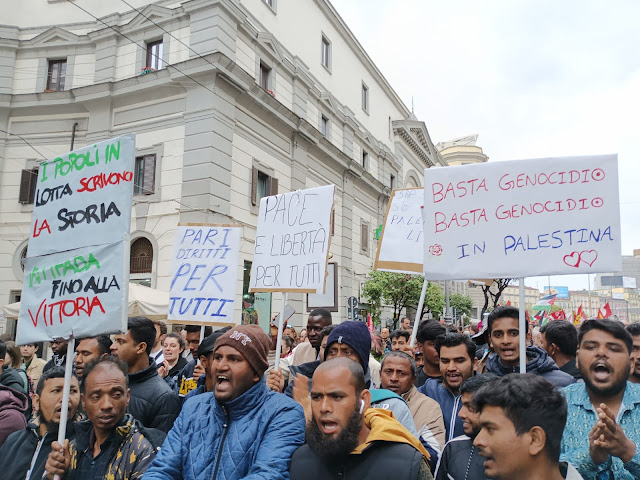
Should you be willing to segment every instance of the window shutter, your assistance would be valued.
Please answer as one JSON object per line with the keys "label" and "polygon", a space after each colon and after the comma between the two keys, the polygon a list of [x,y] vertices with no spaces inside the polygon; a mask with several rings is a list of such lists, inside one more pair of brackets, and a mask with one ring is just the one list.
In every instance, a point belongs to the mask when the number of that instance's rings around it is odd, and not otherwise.
{"label": "window shutter", "polygon": [[335,233],[335,208],[331,211],[330,230],[330,234],[332,237]]}
{"label": "window shutter", "polygon": [[142,185],[143,185],[143,190],[142,194],[149,195],[155,193],[155,179],[156,155],[144,155],[144,169]]}
{"label": "window shutter", "polygon": [[363,252],[368,253],[368,224],[366,223],[362,223],[361,226],[361,248]]}
{"label": "window shutter", "polygon": [[19,195],[18,202],[24,204],[30,204],[34,203],[35,195],[35,191],[37,183],[37,175],[38,169],[23,169],[21,173],[20,187],[19,191]]}
{"label": "window shutter", "polygon": [[271,177],[270,180],[270,189],[269,194],[270,196],[279,194],[278,193],[278,179],[274,177]]}
{"label": "window shutter", "polygon": [[258,174],[258,170],[255,166],[252,169],[251,191],[251,204],[255,206],[256,204],[257,206],[257,190]]}

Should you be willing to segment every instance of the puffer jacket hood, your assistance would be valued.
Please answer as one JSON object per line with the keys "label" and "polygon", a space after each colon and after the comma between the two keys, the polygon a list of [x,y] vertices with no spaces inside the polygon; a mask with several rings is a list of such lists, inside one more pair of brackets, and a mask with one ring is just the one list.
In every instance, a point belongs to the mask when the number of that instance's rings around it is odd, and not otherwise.
{"label": "puffer jacket hood", "polygon": [[25,393],[25,388],[24,383],[18,371],[10,367],[4,367],[0,376],[0,384],[22,393]]}
{"label": "puffer jacket hood", "polygon": [[12,433],[26,428],[26,414],[29,408],[29,403],[26,395],[18,391],[0,384],[0,447],[3,445],[7,437]]}
{"label": "puffer jacket hood", "polygon": [[[546,379],[558,387],[563,387],[576,382],[575,379],[570,375],[560,370],[551,357],[541,348],[535,346],[531,346],[526,349],[527,358],[526,371],[528,373],[539,375]],[[512,373],[519,373],[519,366],[506,366],[495,352],[494,353],[489,356],[487,363],[487,372],[493,373],[499,376],[503,376]]]}

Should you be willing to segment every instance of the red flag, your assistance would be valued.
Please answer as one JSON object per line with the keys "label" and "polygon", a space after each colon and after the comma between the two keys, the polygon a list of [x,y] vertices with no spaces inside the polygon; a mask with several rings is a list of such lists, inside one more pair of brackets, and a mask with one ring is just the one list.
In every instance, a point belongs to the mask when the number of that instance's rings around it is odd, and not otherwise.
{"label": "red flag", "polygon": [[573,322],[575,326],[579,326],[584,320],[585,315],[583,311],[582,305],[580,305],[577,311],[577,313],[574,317],[574,322]]}
{"label": "red flag", "polygon": [[566,320],[566,315],[564,311],[565,310],[561,310],[559,311],[558,311],[550,313],[550,317],[554,320]]}
{"label": "red flag", "polygon": [[374,331],[372,319],[370,312],[367,316],[367,324],[369,332],[371,333]]}
{"label": "red flag", "polygon": [[599,319],[603,319],[611,317],[612,313],[612,311],[608,302],[604,305],[605,306],[598,310],[598,313],[597,318]]}
{"label": "red flag", "polygon": [[506,306],[511,306],[511,303],[509,299],[506,303]]}

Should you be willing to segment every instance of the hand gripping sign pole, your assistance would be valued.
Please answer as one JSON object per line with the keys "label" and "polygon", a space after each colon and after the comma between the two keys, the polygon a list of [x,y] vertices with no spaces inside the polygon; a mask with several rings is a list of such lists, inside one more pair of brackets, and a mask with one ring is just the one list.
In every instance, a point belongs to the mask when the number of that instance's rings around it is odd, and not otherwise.
{"label": "hand gripping sign pole", "polygon": [[422,312],[428,284],[428,281],[425,277],[423,284],[419,301],[418,306],[415,317],[412,333],[410,341],[410,346],[412,349],[415,343],[420,319],[420,317]]}
{"label": "hand gripping sign pole", "polygon": [[520,331],[519,339],[519,343],[520,359],[519,357],[520,373],[522,374],[526,373],[526,358],[527,360],[526,351],[526,316],[525,291],[524,276],[519,279],[519,333]]}
{"label": "hand gripping sign pole", "polygon": [[[64,447],[66,433],[66,429],[68,417],[70,390],[74,354],[75,350],[75,339],[73,336],[68,340],[67,349],[65,360],[65,373],[63,391],[62,407],[60,417],[60,422],[57,441]],[[60,480],[60,476],[55,475],[53,480]]]}
{"label": "hand gripping sign pole", "polygon": [[283,332],[284,318],[284,311],[286,303],[286,292],[282,292],[281,305],[278,326],[278,331],[276,345],[276,359],[274,367],[275,370],[279,370],[281,357],[281,348]]}

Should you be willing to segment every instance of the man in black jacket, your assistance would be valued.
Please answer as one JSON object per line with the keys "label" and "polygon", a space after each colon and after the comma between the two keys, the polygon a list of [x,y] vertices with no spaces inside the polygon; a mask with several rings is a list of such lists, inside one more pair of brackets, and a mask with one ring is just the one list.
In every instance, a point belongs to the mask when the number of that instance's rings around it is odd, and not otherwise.
{"label": "man in black jacket", "polygon": [[[48,456],[51,451],[51,445],[57,438],[61,412],[65,370],[61,367],[54,367],[43,374],[38,383],[33,400],[33,405],[36,413],[33,422],[29,423],[26,429],[11,434],[0,449],[0,470],[2,478],[13,479],[39,480],[43,477],[45,464]],[[68,421],[66,438],[73,438],[74,433],[73,420],[76,414],[80,399],[79,387],[77,377],[73,374],[71,382],[68,411]]]}
{"label": "man in black jacket", "polygon": [[307,426],[306,436],[307,444],[299,448],[293,455],[290,470],[291,480],[319,480],[339,478],[353,478],[373,480],[394,478],[412,480],[428,480],[433,478],[426,463],[429,455],[417,438],[412,435],[386,410],[370,408],[371,394],[365,387],[364,372],[360,364],[346,357],[338,357],[324,362],[315,370],[310,394],[312,417]]}
{"label": "man in black jacket", "polygon": [[153,322],[145,317],[129,317],[128,322],[128,330],[126,334],[117,334],[111,347],[112,353],[128,365],[128,376],[131,398],[128,408],[128,412],[146,427],[158,429],[166,433],[171,429],[175,420],[180,412],[181,404],[179,397],[164,380],[158,374],[156,365],[149,355],[155,340],[156,332]]}
{"label": "man in black jacket", "polygon": [[462,406],[458,414],[462,421],[465,434],[457,437],[448,442],[445,446],[438,462],[435,475],[435,480],[448,480],[452,478],[456,480],[482,480],[486,478],[484,472],[484,458],[480,456],[473,444],[475,437],[480,430],[479,416],[473,402],[473,394],[489,381],[497,379],[496,375],[488,373],[483,375],[467,378],[461,385],[459,390],[461,395]]}

